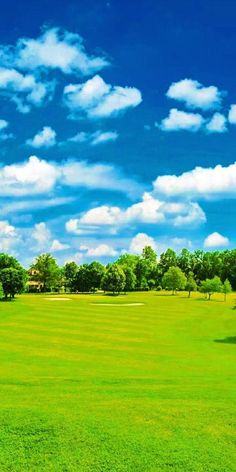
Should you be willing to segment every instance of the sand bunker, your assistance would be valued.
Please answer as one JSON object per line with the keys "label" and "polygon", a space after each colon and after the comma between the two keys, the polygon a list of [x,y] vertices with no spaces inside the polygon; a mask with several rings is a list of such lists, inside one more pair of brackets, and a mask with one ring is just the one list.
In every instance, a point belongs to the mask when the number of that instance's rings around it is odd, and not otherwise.
{"label": "sand bunker", "polygon": [[145,304],[143,303],[90,303],[90,305],[105,306],[115,306],[119,307],[128,306],[140,306]]}
{"label": "sand bunker", "polygon": [[45,297],[46,300],[55,301],[67,301],[71,300],[71,298],[59,297]]}

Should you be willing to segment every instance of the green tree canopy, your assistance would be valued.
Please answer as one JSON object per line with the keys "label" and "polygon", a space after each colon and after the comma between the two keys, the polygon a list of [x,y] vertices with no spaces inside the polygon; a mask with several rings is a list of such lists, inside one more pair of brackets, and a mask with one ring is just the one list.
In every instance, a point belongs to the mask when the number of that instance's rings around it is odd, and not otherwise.
{"label": "green tree canopy", "polygon": [[31,271],[33,268],[34,272],[34,280],[36,280],[42,284],[42,291],[47,291],[58,290],[60,286],[61,280],[61,272],[59,266],[58,266],[54,257],[47,253],[37,256],[35,263],[31,267]]}
{"label": "green tree canopy", "polygon": [[200,291],[208,295],[208,299],[210,300],[212,295],[215,293],[219,293],[222,292],[222,283],[219,277],[217,276],[215,276],[215,277],[211,279],[207,278],[207,279],[201,282],[200,287]]}
{"label": "green tree canopy", "polygon": [[117,264],[112,264],[107,267],[107,268],[102,280],[102,287],[104,291],[109,291],[113,292],[113,294],[117,293],[119,294],[125,287],[125,280],[126,282],[125,274],[122,268]]}
{"label": "green tree canopy", "polygon": [[184,289],[186,285],[186,281],[187,281],[186,277],[182,271],[179,267],[170,267],[166,273],[164,275],[162,279],[162,287],[168,290],[172,290],[172,294],[173,294],[178,290]]}
{"label": "green tree canopy", "polygon": [[191,292],[196,291],[197,289],[197,284],[194,278],[194,276],[192,272],[189,272],[187,278],[185,289],[188,291],[189,297],[191,296]]}

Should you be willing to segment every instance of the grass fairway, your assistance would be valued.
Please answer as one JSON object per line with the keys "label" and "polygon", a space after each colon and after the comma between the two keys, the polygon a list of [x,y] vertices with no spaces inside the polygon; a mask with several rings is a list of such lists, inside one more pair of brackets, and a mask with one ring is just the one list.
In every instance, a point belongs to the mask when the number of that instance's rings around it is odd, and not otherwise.
{"label": "grass fairway", "polygon": [[[226,303],[222,302],[222,295],[208,303],[196,294],[191,300],[182,295],[174,297],[155,293],[138,293],[114,298],[100,295],[67,296],[72,300],[51,301],[40,295],[22,295],[14,303],[0,303],[0,354],[1,358],[0,393],[0,471],[19,472],[31,471],[58,472],[236,472],[235,440],[236,368],[236,312],[232,308],[235,295],[231,295]],[[124,306],[104,305],[124,302]],[[141,305],[126,306],[128,303],[145,303]]]}

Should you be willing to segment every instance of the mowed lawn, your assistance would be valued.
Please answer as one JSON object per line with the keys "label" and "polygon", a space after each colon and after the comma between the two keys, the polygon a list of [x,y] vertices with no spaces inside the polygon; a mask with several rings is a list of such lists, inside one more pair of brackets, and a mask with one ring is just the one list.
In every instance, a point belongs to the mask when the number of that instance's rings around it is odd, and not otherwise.
{"label": "mowed lawn", "polygon": [[[0,471],[109,472],[236,472],[235,439],[236,395],[236,310],[232,309],[236,295],[232,294],[226,303],[217,295],[208,303],[197,293],[190,300],[183,294],[175,296],[154,293],[134,293],[126,296],[112,297],[100,295],[69,295],[70,301],[52,301],[45,299],[46,295],[22,295],[11,303],[0,303]],[[145,304],[140,306],[110,305],[136,302]]]}

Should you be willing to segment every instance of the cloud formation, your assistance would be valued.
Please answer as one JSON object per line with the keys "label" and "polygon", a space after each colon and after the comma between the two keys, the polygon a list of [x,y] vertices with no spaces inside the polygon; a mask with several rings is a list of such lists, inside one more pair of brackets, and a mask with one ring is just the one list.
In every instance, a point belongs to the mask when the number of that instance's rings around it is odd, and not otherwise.
{"label": "cloud formation", "polygon": [[196,80],[188,79],[187,78],[176,82],[172,83],[168,90],[166,94],[168,98],[170,98],[182,102],[189,108],[199,108],[203,110],[207,110],[219,108],[221,106],[222,98],[224,94],[215,86],[210,86],[206,87]]}
{"label": "cloud formation", "polygon": [[0,196],[18,196],[43,194],[54,190],[57,184],[68,187],[78,187],[91,189],[100,189],[125,192],[133,195],[140,192],[140,185],[134,181],[125,177],[119,169],[112,165],[99,163],[91,164],[85,161],[67,161],[59,163],[52,162],[40,159],[36,156],[30,156],[28,160],[21,163],[0,166]]}
{"label": "cloud formation", "polygon": [[112,86],[112,85],[106,83],[99,75],[95,75],[93,78],[82,84],[73,84],[67,85],[64,89],[64,103],[69,109],[74,119],[84,113],[90,119],[105,118],[112,116],[115,116],[129,108],[134,108],[140,104],[142,100],[141,92],[137,88],[131,87]]}
{"label": "cloud formation", "polygon": [[213,168],[209,168],[197,167],[190,171],[184,173],[178,176],[174,175],[167,175],[159,176],[154,182],[154,189],[156,193],[171,197],[180,196],[190,198],[194,197],[195,198],[236,198],[236,162],[226,167],[218,165]]}
{"label": "cloud formation", "polygon": [[21,38],[17,41],[16,46],[11,46],[1,45],[0,50],[0,60],[7,66],[13,66],[23,70],[30,70],[34,71],[38,69],[49,70],[57,69],[66,74],[75,74],[84,76],[89,75],[106,67],[109,63],[108,59],[102,56],[94,55],[88,55],[83,44],[83,40],[80,35],[58,28],[48,28],[37,39],[29,38]]}
{"label": "cloud formation", "polygon": [[48,148],[53,147],[56,143],[56,132],[49,126],[44,126],[42,130],[37,133],[32,139],[27,139],[26,144],[30,146],[35,148],[39,148],[43,147]]}
{"label": "cloud formation", "polygon": [[66,228],[67,232],[74,234],[96,233],[97,231],[106,233],[113,234],[125,227],[132,225],[145,224],[149,224],[154,225],[166,223],[175,227],[190,226],[200,225],[206,221],[205,213],[197,203],[189,202],[173,203],[161,201],[155,198],[149,193],[145,193],[141,201],[130,206],[125,209],[115,206],[102,205],[91,209],[86,212],[79,218],[72,218],[66,222]]}
{"label": "cloud formation", "polygon": [[74,136],[68,139],[69,142],[78,143],[83,143],[87,142],[93,146],[104,143],[108,142],[112,142],[116,141],[119,135],[116,131],[103,131],[99,130],[91,133],[87,132],[83,132],[83,131],[78,133]]}
{"label": "cloud formation", "polygon": [[204,240],[204,247],[207,248],[214,248],[227,247],[229,244],[230,243],[228,238],[224,236],[217,232],[215,232],[211,234]]}
{"label": "cloud formation", "polygon": [[205,121],[201,115],[197,113],[192,113],[181,111],[175,108],[170,110],[168,117],[162,120],[160,127],[163,131],[178,131],[183,130],[195,132],[199,130],[203,125]]}

